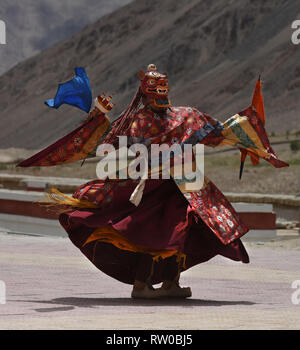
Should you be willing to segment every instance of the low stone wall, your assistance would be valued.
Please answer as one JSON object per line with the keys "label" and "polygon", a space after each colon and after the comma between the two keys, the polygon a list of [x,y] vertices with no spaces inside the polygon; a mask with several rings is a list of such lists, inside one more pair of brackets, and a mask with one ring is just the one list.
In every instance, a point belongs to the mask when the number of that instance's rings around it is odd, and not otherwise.
{"label": "low stone wall", "polygon": [[300,196],[291,195],[273,194],[269,194],[247,193],[240,193],[226,192],[225,194],[228,199],[232,202],[236,202],[259,203],[269,203],[275,205],[279,205],[293,207],[300,208]]}
{"label": "low stone wall", "polygon": [[292,223],[296,226],[300,227],[300,196],[291,195],[271,194],[242,193],[225,193],[226,197],[233,203],[237,202],[254,203],[268,203],[273,205],[273,210],[276,215],[278,221],[282,222],[286,221],[288,226]]}
{"label": "low stone wall", "polygon": [[[247,203],[256,205],[259,204],[272,204],[272,210],[267,214],[263,214],[257,207],[255,219],[252,209],[250,214],[240,214],[249,225],[252,221],[252,226],[258,225],[255,222],[259,223],[265,221],[265,226],[271,227],[274,220],[272,213],[276,215],[276,217],[282,221],[289,221],[296,222],[299,227],[300,219],[300,196],[291,195],[271,194],[241,193],[225,192],[226,197],[233,203]],[[60,177],[45,177],[14,174],[0,174],[0,187],[3,189],[39,192],[47,192],[47,190],[54,187],[65,193],[73,193],[78,186],[91,180],[91,179],[68,178]]]}
{"label": "low stone wall", "polygon": [[63,192],[74,192],[76,188],[82,184],[87,182],[92,179],[67,178],[65,177],[46,177],[26,175],[12,174],[0,174],[0,187],[4,189],[16,190],[39,191],[46,191],[51,188],[56,188]]}

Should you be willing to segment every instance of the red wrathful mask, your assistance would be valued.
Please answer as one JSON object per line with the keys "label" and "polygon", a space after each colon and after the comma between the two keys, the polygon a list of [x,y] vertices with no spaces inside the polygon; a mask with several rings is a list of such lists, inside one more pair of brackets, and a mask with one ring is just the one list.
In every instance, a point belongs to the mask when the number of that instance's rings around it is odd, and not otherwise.
{"label": "red wrathful mask", "polygon": [[167,75],[166,73],[162,74],[158,72],[156,67],[154,64],[150,64],[147,69],[146,73],[142,70],[139,71],[139,78],[141,82],[140,89],[144,96],[152,98],[153,100],[153,106],[160,108],[166,108],[171,106],[170,101],[168,97],[168,93],[169,91]]}

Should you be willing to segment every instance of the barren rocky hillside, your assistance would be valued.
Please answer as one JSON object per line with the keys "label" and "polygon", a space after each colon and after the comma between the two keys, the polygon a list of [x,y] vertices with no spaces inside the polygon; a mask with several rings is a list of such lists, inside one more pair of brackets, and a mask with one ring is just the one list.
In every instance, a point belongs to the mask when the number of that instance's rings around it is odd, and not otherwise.
{"label": "barren rocky hillside", "polygon": [[83,112],[68,106],[63,106],[58,110],[51,110],[44,105],[44,100],[54,97],[58,83],[70,79],[73,75],[73,67],[82,66],[86,68],[95,95],[104,91],[115,93],[114,98],[117,105],[112,113],[113,118],[128,105],[138,85],[137,71],[154,62],[162,72],[168,72],[171,91],[170,97],[174,105],[192,105],[222,120],[248,106],[256,79],[261,72],[264,82],[265,107],[267,115],[267,128],[269,132],[283,133],[287,130],[300,129],[299,117],[300,111],[300,47],[291,43],[291,23],[300,16],[300,2],[296,0],[242,0],[238,1],[228,0],[207,1],[203,0],[159,1],[138,0],[102,18],[79,33],[45,50],[39,54],[21,63],[0,77],[0,148],[15,147],[37,149],[47,145],[76,127],[85,116]]}

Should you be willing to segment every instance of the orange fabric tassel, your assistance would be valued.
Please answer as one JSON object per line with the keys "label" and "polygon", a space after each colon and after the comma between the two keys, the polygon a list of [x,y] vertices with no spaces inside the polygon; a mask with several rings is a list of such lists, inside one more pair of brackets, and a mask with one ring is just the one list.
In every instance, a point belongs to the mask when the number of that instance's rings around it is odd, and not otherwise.
{"label": "orange fabric tassel", "polygon": [[256,83],[256,84],[252,100],[252,105],[255,109],[258,115],[264,126],[265,124],[265,118],[264,105],[263,98],[261,90],[261,84],[260,77]]}
{"label": "orange fabric tassel", "polygon": [[[258,80],[257,80],[255,88],[252,99],[252,107],[254,107],[256,111],[258,116],[264,125],[265,125],[265,118],[264,105],[262,93],[261,89],[261,85],[260,76]],[[242,166],[241,164],[240,179],[242,173],[243,165],[245,161],[247,154],[250,156],[251,161],[254,166],[259,164],[259,158],[258,156],[254,154],[241,149],[240,148],[241,154],[241,160]]]}
{"label": "orange fabric tassel", "polygon": [[48,201],[41,201],[40,204],[49,205],[49,206],[57,204],[60,205],[78,208],[98,208],[100,207],[91,202],[74,198],[74,197],[67,195],[52,187],[46,195],[46,199],[47,197]]}
{"label": "orange fabric tassel", "polygon": [[94,241],[105,242],[112,244],[118,248],[123,250],[127,250],[133,252],[138,252],[152,255],[154,261],[158,261],[160,258],[164,259],[173,255],[177,254],[179,252],[176,250],[154,250],[147,248],[141,247],[133,244],[126,239],[121,233],[110,226],[105,226],[95,230],[86,240],[83,245],[84,246],[90,242]]}

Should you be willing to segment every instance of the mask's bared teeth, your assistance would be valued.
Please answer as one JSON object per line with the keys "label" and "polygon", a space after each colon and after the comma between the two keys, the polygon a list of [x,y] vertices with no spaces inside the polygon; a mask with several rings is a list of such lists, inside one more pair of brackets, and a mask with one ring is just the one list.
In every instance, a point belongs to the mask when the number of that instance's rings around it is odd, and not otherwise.
{"label": "mask's bared teeth", "polygon": [[157,89],[157,92],[160,94],[166,94],[167,92],[167,90],[165,89]]}

